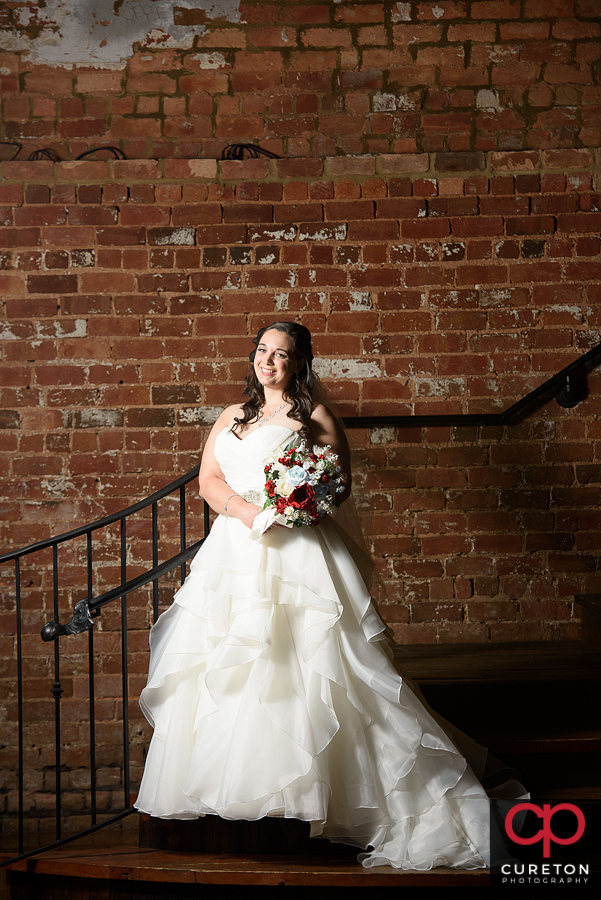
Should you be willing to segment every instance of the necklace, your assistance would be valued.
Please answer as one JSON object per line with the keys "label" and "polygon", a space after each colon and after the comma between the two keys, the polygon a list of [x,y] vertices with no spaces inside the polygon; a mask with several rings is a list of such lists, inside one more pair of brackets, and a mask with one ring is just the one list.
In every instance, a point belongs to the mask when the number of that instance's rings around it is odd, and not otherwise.
{"label": "necklace", "polygon": [[289,404],[286,402],[280,406],[268,417],[264,418],[261,410],[259,410],[258,415],[258,423],[257,428],[259,428],[276,415]]}

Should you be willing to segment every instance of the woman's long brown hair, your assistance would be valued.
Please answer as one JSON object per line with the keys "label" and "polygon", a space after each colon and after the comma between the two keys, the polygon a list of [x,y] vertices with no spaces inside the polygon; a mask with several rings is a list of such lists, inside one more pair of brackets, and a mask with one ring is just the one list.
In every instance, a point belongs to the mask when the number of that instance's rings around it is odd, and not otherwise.
{"label": "woman's long brown hair", "polygon": [[261,328],[253,341],[255,347],[249,355],[252,370],[246,379],[246,393],[249,398],[243,405],[243,416],[234,418],[233,432],[259,418],[259,413],[265,402],[264,390],[255,373],[254,364],[257,347],[261,342],[263,336],[267,331],[276,330],[289,335],[293,341],[292,355],[295,361],[300,364],[299,370],[295,372],[288,387],[283,394],[283,398],[292,404],[292,409],[288,412],[289,417],[301,423],[300,435],[311,442],[312,436],[311,416],[315,405],[312,395],[314,380],[312,369],[313,356],[310,331],[303,325],[287,321],[278,321]]}

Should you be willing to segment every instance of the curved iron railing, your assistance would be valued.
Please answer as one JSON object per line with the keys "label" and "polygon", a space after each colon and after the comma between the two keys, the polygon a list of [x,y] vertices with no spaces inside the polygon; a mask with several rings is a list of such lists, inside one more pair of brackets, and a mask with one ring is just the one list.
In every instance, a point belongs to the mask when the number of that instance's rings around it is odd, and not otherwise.
{"label": "curved iron railing", "polygon": [[[157,492],[125,509],[78,528],[0,556],[0,563],[14,562],[15,568],[15,586],[17,657],[18,774],[19,855],[1,865],[57,847],[105,827],[136,811],[130,806],[129,755],[127,612],[127,596],[138,589],[152,582],[152,611],[155,622],[159,612],[158,593],[158,578],[179,567],[182,583],[186,574],[186,563],[200,548],[209,532],[210,522],[208,504],[204,503],[204,537],[187,547],[186,508],[186,486],[196,479],[199,469],[198,465]],[[27,853],[23,853],[24,833],[23,660],[22,647],[21,560],[28,555],[47,549],[52,549],[52,567],[54,618],[42,628],[42,640],[54,642],[54,680],[51,690],[55,703],[56,842]],[[94,662],[94,620],[106,605],[117,599],[121,599],[121,658],[123,701],[123,768],[124,810],[102,822],[97,822],[96,791]],[[90,704],[90,725],[91,827],[65,838],[61,836],[62,808],[61,799],[61,696],[59,636],[79,634],[88,631],[88,673]],[[601,343],[546,381],[523,398],[500,413],[397,416],[392,415],[343,418],[346,428],[393,426],[398,428],[422,426],[479,426],[512,424],[553,393],[558,403],[567,409],[576,406],[587,394],[585,371],[593,369],[601,358]],[[60,545],[82,537],[86,537],[87,596],[75,603],[71,622],[61,624],[58,606],[59,590],[58,549]],[[93,597],[93,532],[120,523],[121,582],[118,586]],[[152,515],[152,568],[132,579],[127,579],[126,541],[128,518],[150,507]],[[158,503],[175,492],[179,493],[180,552],[163,563],[158,563]]]}

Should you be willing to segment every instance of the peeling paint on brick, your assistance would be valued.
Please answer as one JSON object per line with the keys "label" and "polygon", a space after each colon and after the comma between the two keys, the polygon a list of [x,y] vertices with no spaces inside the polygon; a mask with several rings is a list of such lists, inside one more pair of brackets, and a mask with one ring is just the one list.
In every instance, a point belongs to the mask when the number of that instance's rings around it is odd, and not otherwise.
{"label": "peeling paint on brick", "polygon": [[191,56],[191,60],[198,63],[199,68],[205,70],[219,69],[227,66],[227,62],[223,53],[219,52],[207,52],[203,53],[198,53]]}
{"label": "peeling paint on brick", "polygon": [[97,409],[91,408],[77,411],[75,414],[75,427],[80,428],[103,428],[120,427],[123,423],[123,411],[115,409]]}
{"label": "peeling paint on brick", "polygon": [[373,305],[370,292],[352,291],[350,293],[351,300],[350,298],[349,309],[352,311],[368,310],[372,309]]}
{"label": "peeling paint on brick", "polygon": [[191,407],[183,408],[178,411],[178,418],[181,424],[188,425],[196,424],[205,425],[210,425],[214,424],[224,410],[224,407]]}
{"label": "peeling paint on brick", "polygon": [[381,427],[373,428],[371,432],[371,444],[383,444],[390,443],[394,440],[395,432],[394,427]]}
{"label": "peeling paint on brick", "polygon": [[51,499],[63,499],[65,495],[71,491],[76,490],[76,483],[70,478],[66,476],[60,476],[54,478],[42,479],[41,485]]}
{"label": "peeling paint on brick", "polygon": [[303,241],[307,240],[316,241],[338,241],[346,239],[347,227],[346,223],[334,226],[321,226],[317,225],[313,226],[307,226],[301,225],[299,232],[299,240]]}
{"label": "peeling paint on brick", "polygon": [[374,362],[364,362],[359,360],[347,359],[335,359],[319,358],[314,361],[314,366],[317,373],[321,378],[366,379],[380,377],[382,373],[379,365]]}
{"label": "peeling paint on brick", "polygon": [[204,34],[208,28],[205,23],[217,19],[236,24],[240,19],[240,0],[194,0],[194,7],[188,7],[188,0],[181,0],[178,6],[202,11],[204,23],[177,25],[173,0],[124,0],[120,3],[112,3],[108,0],[46,0],[41,8],[32,2],[28,7],[18,9],[12,26],[0,32],[0,48],[14,52],[26,51],[30,62],[43,63],[69,68],[78,65],[112,68],[123,68],[131,56],[135,44],[141,44],[151,48],[192,48],[196,37]]}
{"label": "peeling paint on brick", "polygon": [[294,241],[296,237],[296,229],[294,226],[280,227],[271,227],[267,226],[259,228],[251,226],[249,230],[249,240],[254,241]]}
{"label": "peeling paint on brick", "polygon": [[195,228],[176,228],[167,233],[160,234],[156,235],[154,241],[156,245],[184,245],[193,246],[195,243]]}

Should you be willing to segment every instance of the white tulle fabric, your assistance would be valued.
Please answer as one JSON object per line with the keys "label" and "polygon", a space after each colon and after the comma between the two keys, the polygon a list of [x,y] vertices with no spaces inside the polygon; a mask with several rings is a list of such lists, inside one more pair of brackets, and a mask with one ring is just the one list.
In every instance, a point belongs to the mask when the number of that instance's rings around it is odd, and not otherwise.
{"label": "white tulle fabric", "polygon": [[[391,666],[383,639],[383,625],[372,605],[366,586],[335,524],[327,518],[318,528],[271,529],[258,541],[250,540],[248,529],[236,519],[220,516],[191,566],[189,577],[151,631],[151,658],[148,682],[141,696],[141,708],[154,729],[136,808],[157,817],[185,819],[212,813],[231,820],[281,816],[310,821],[312,834],[367,849],[358,857],[364,866],[389,865],[409,869],[428,869],[440,865],[473,868],[489,865],[489,803],[485,792],[459,752]],[[219,433],[214,453],[233,491],[262,490],[264,457],[294,437],[289,428],[272,424],[255,431],[242,440],[227,431]]]}

